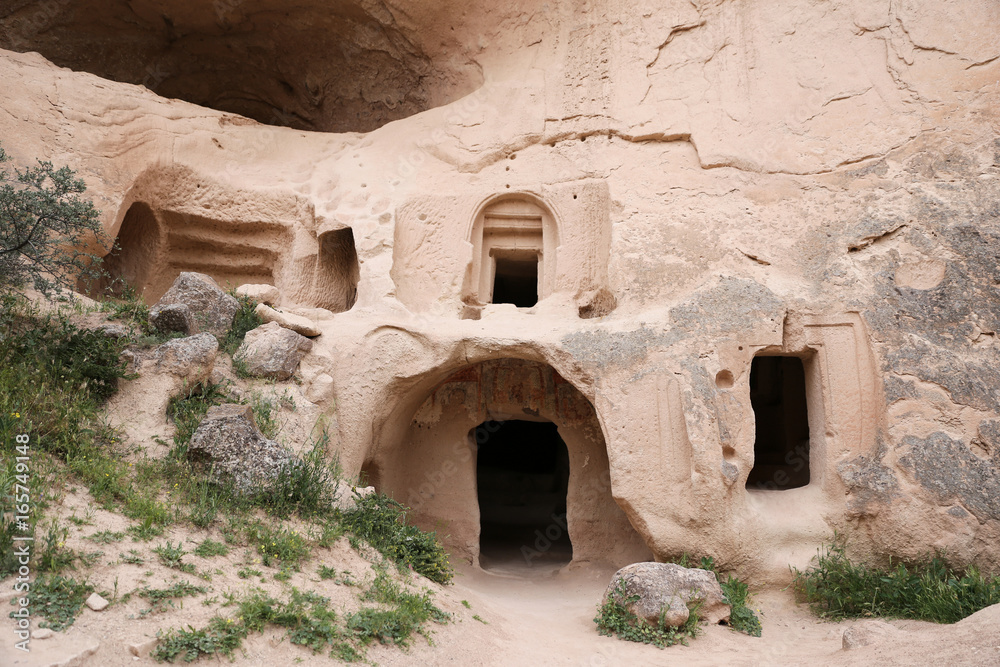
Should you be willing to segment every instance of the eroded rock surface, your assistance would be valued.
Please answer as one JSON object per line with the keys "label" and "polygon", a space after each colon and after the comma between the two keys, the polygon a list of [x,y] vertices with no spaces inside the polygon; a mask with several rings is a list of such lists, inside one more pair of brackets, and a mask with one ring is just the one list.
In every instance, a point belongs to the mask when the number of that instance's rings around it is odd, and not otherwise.
{"label": "eroded rock surface", "polygon": [[293,462],[291,452],[274,441],[267,439],[260,433],[250,406],[237,404],[225,404],[211,407],[192,437],[188,447],[188,455],[193,461],[205,463],[217,477],[232,481],[237,489],[244,492],[266,489],[283,470]]}
{"label": "eroded rock surface", "polygon": [[[683,625],[688,619],[690,609],[697,604],[699,617],[709,623],[717,623],[729,619],[730,607],[725,602],[721,587],[713,572],[695,568],[687,568],[671,563],[637,563],[623,568],[614,574],[604,596],[605,602],[613,596],[641,619],[657,628],[662,620],[665,625],[675,627]],[[627,602],[631,596],[639,596],[636,602]]]}
{"label": "eroded rock surface", "polygon": [[221,339],[226,335],[239,308],[237,300],[224,292],[210,276],[193,272],[182,272],[167,291],[150,311],[150,316],[154,326],[163,330],[190,333],[208,332]]}
{"label": "eroded rock surface", "polygon": [[274,322],[270,322],[247,333],[243,343],[234,355],[234,360],[245,365],[246,372],[252,376],[285,380],[291,377],[303,356],[312,349],[313,344],[311,340]]}

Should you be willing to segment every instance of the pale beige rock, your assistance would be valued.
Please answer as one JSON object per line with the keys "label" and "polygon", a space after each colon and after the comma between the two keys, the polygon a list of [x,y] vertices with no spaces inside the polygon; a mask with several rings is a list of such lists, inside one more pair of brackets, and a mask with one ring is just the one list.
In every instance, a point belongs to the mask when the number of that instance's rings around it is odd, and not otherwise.
{"label": "pale beige rock", "polygon": [[260,302],[255,309],[255,313],[265,322],[274,322],[287,329],[294,331],[302,336],[311,337],[319,336],[322,332],[313,321],[303,316],[276,310]]}
{"label": "pale beige rock", "polygon": [[250,298],[260,303],[270,306],[276,306],[280,299],[280,293],[278,289],[272,285],[266,284],[243,284],[236,288],[236,294],[242,296]]}
{"label": "pale beige rock", "polygon": [[[665,625],[678,627],[688,620],[690,606],[697,605],[700,618],[711,624],[729,620],[730,608],[726,603],[719,583],[714,572],[695,568],[687,568],[671,563],[637,563],[625,567],[615,573],[604,595],[603,603],[614,597],[646,622],[655,627],[662,621]],[[636,602],[627,601],[633,596],[639,596]]]}
{"label": "pale beige rock", "polygon": [[85,603],[87,607],[96,612],[103,611],[109,605],[109,601],[105,599],[97,593],[93,593],[86,599]]}
{"label": "pale beige rock", "polygon": [[212,371],[219,347],[217,339],[211,333],[203,333],[192,336],[171,340],[159,346],[156,351],[153,358],[157,371],[175,376],[191,384],[195,384],[209,377]]}
{"label": "pale beige rock", "polygon": [[142,641],[132,643],[128,646],[130,654],[137,657],[146,657],[155,648],[158,643],[157,638],[153,638]]}
{"label": "pale beige rock", "polygon": [[873,619],[859,622],[845,630],[843,634],[842,644],[844,650],[850,650],[879,643],[889,638],[900,634],[900,630],[883,621]]}
{"label": "pale beige rock", "polygon": [[50,638],[54,635],[54,631],[49,628],[40,628],[33,631],[31,634],[32,639],[38,639],[42,640]]}
{"label": "pale beige rock", "polygon": [[320,403],[328,401],[333,397],[334,381],[332,377],[325,373],[319,373],[310,383],[306,395],[309,401],[316,403]]}
{"label": "pale beige rock", "polygon": [[248,373],[254,376],[285,380],[292,376],[303,356],[312,349],[313,344],[311,340],[281,326],[275,322],[269,322],[247,333],[243,343],[234,355],[234,359],[244,364]]}

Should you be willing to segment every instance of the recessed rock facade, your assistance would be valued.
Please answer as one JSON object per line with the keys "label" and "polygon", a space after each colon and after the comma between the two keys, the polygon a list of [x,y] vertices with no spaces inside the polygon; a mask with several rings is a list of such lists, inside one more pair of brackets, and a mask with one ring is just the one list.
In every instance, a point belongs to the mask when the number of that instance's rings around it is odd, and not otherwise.
{"label": "recessed rock facade", "polygon": [[[956,562],[1000,568],[1000,510],[990,492],[999,477],[1000,249],[1000,12],[990,0],[883,2],[778,3],[533,3],[499,7],[390,3],[392,49],[408,49],[401,71],[350,64],[350,74],[422,99],[381,115],[350,99],[336,102],[338,119],[367,108],[362,124],[333,122],[327,103],[315,103],[294,127],[373,130],[341,135],[262,125],[230,112],[259,116],[254,106],[212,102],[220,78],[187,71],[184,58],[167,59],[177,71],[163,92],[228,111],[163,98],[145,88],[58,67],[45,59],[137,84],[137,72],[117,76],[75,43],[56,43],[71,28],[100,42],[102,33],[67,8],[43,31],[24,21],[30,2],[0,16],[10,50],[0,53],[3,146],[21,165],[42,157],[78,170],[123,251],[105,259],[108,269],[156,301],[183,270],[209,274],[221,285],[274,284],[281,309],[331,314],[314,320],[320,332],[298,370],[305,391],[334,414],[343,468],[413,506],[418,523],[443,535],[454,553],[477,563],[483,553],[475,429],[492,422],[552,423],[559,440],[525,472],[507,462],[514,486],[538,492],[520,518],[537,513],[565,480],[565,524],[553,508],[572,563],[711,555],[718,565],[759,581],[787,579],[789,563],[801,567],[837,529],[862,556],[912,558],[940,549]],[[178,2],[128,28],[148,42],[206,43],[242,23],[202,25]],[[341,90],[332,69],[302,67],[302,50],[282,53],[291,19],[276,18],[267,47],[293,90]],[[258,82],[229,77],[226,89],[280,108],[272,70]],[[323,15],[340,33],[362,34],[372,13],[346,16],[339,8]],[[494,300],[498,273],[523,296]],[[492,499],[489,512],[503,514],[513,501]],[[247,21],[268,3],[241,4]],[[774,444],[765,452],[756,434],[767,429]]]}

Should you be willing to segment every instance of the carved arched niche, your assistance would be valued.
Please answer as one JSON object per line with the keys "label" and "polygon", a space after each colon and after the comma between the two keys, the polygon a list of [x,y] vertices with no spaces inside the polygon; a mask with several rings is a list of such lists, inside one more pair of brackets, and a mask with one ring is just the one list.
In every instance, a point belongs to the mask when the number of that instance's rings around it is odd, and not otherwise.
{"label": "carved arched niche", "polygon": [[559,236],[556,221],[550,210],[535,198],[525,194],[517,194],[494,200],[482,208],[473,223],[470,241],[473,247],[473,260],[463,290],[463,301],[471,306],[481,306],[493,303],[513,303],[519,307],[530,307],[556,291],[556,261]]}

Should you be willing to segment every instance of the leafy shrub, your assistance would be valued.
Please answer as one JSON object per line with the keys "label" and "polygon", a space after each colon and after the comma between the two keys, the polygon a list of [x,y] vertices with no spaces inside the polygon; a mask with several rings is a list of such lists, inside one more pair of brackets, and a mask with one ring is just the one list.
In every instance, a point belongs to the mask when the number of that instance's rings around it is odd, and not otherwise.
{"label": "leafy shrub", "polygon": [[603,603],[598,607],[598,614],[593,621],[597,624],[599,635],[614,636],[624,640],[649,644],[662,648],[679,643],[686,643],[687,638],[697,636],[699,617],[696,609],[692,610],[685,624],[679,627],[666,626],[662,613],[658,624],[654,626],[639,618],[628,606],[640,599],[638,595],[628,595],[624,580],[619,580],[617,586]]}
{"label": "leafy shrub", "polygon": [[382,494],[371,494],[357,500],[355,508],[343,515],[343,524],[346,529],[366,541],[384,556],[402,566],[411,566],[417,572],[438,583],[446,583],[451,580],[453,573],[447,554],[434,533],[428,533],[405,523],[406,508],[394,500]]}
{"label": "leafy shrub", "polygon": [[751,598],[748,585],[730,575],[724,582],[719,579],[727,603],[731,606],[729,625],[735,630],[756,637],[760,637],[762,632],[761,622],[750,606]]}
{"label": "leafy shrub", "polygon": [[100,258],[86,251],[94,237],[101,243],[107,242],[97,211],[92,202],[80,197],[86,190],[84,181],[76,177],[75,172],[67,167],[55,169],[51,162],[38,161],[38,166],[14,170],[11,175],[3,164],[10,159],[0,147],[0,290],[29,283],[45,295],[58,286],[71,287],[77,277],[90,282],[102,276]]}
{"label": "leafy shrub", "polygon": [[79,582],[71,578],[65,578],[59,575],[41,575],[35,581],[31,590],[32,612],[47,618],[38,627],[48,627],[56,631],[60,631],[72,625],[83,606],[86,599],[94,590],[93,586],[85,582]]}
{"label": "leafy shrub", "polygon": [[988,577],[971,567],[964,572],[953,570],[938,556],[908,567],[902,563],[888,570],[851,562],[846,553],[846,541],[838,537],[832,544],[821,549],[814,565],[803,572],[795,570],[795,589],[819,615],[835,619],[879,616],[916,619],[944,623],[954,623],[983,608],[1000,602],[1000,576]]}

